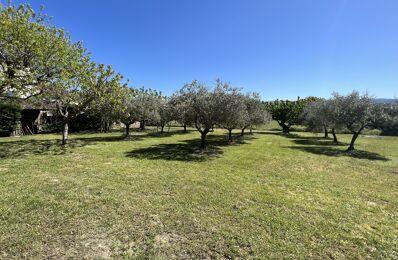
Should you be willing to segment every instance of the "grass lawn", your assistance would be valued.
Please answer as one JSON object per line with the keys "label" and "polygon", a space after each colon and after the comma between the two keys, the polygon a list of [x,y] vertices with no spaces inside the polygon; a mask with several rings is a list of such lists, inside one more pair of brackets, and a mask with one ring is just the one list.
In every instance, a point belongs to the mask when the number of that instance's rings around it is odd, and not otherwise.
{"label": "grass lawn", "polygon": [[[208,136],[212,151],[203,155],[196,152],[200,135],[194,131],[185,135],[175,130],[162,136],[149,133],[134,133],[130,141],[121,140],[120,133],[100,134],[73,134],[70,146],[64,150],[59,147],[59,135],[41,135],[0,139],[0,258],[172,258],[282,258],[398,258],[398,137],[361,136],[356,147],[360,152],[350,155],[343,152],[346,144],[336,146],[319,135],[301,133],[285,136],[273,131],[263,131],[232,145],[226,145],[224,132],[220,130]],[[347,143],[350,135],[339,135],[341,141]]]}

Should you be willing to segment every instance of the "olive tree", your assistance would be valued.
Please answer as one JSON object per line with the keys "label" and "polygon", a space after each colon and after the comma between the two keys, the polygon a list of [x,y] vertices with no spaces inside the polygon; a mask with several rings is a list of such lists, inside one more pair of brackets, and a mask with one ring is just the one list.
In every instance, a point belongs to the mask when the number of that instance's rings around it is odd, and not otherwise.
{"label": "olive tree", "polygon": [[160,133],[163,134],[164,132],[164,127],[170,122],[174,119],[174,111],[170,102],[170,98],[163,96],[159,96],[157,104],[157,114],[158,120],[157,118],[158,126],[159,124],[161,130]]}
{"label": "olive tree", "polygon": [[216,124],[220,122],[220,112],[222,108],[219,96],[214,90],[210,90],[206,85],[195,80],[190,83],[185,85],[177,94],[181,96],[181,98],[187,102],[187,122],[195,127],[201,135],[201,141],[200,148],[201,150],[206,149],[206,138],[208,133],[213,129]]}
{"label": "olive tree", "polygon": [[[120,81],[116,80],[107,82],[104,87],[102,91],[102,95],[93,102],[89,109],[88,113],[100,119],[101,132],[107,132],[111,130],[111,126],[114,122],[119,121],[120,111],[124,111],[124,95],[123,91],[127,88],[127,84],[121,85]],[[121,80],[123,76],[119,75],[119,79]]]}
{"label": "olive tree", "polygon": [[117,117],[121,123],[122,122],[125,126],[125,136],[127,139],[130,135],[130,126],[139,120],[138,110],[137,106],[135,90],[131,88],[124,86],[121,90],[121,94],[120,101],[121,105],[118,108],[116,112],[117,113]]}
{"label": "olive tree", "polygon": [[375,127],[381,130],[383,135],[398,135],[398,102],[394,103],[396,104],[385,104],[379,105],[381,110],[382,110],[382,116],[378,123]]}
{"label": "olive tree", "polygon": [[308,129],[312,131],[317,132],[324,131],[324,137],[328,139],[328,129],[331,129],[331,134],[332,132],[334,142],[336,143],[338,142],[336,132],[337,129],[341,128],[341,125],[339,123],[339,111],[335,105],[333,100],[320,99],[321,100],[307,104],[303,111],[304,124],[308,127]]}
{"label": "olive tree", "polygon": [[367,93],[360,95],[357,91],[353,91],[353,92],[347,95],[341,95],[337,93],[333,93],[332,101],[334,105],[338,111],[338,123],[342,125],[348,129],[352,134],[352,138],[349,146],[346,151],[352,151],[355,149],[354,144],[358,137],[362,132],[365,128],[372,127],[378,119],[381,117],[380,110],[378,110],[371,97]]}
{"label": "olive tree", "polygon": [[228,131],[228,141],[232,143],[232,129],[238,129],[243,128],[245,124],[245,120],[248,116],[248,113],[244,97],[238,88],[232,87],[229,83],[225,83],[217,79],[216,84],[215,93],[219,101],[222,108],[219,112],[219,121],[218,123],[220,126]]}
{"label": "olive tree", "polygon": [[138,117],[138,121],[140,122],[140,130],[145,130],[146,122],[157,122],[158,115],[157,112],[157,107],[159,99],[159,96],[161,96],[161,93],[155,90],[149,89],[145,89],[143,86],[135,91],[135,96],[134,101],[136,104],[137,113]]}
{"label": "olive tree", "polygon": [[172,115],[171,114],[172,120],[176,121],[182,125],[185,133],[187,132],[187,126],[189,123],[189,106],[188,108],[189,102],[184,95],[180,95],[178,92],[173,94],[170,98],[169,102]]}
{"label": "olive tree", "polygon": [[270,121],[271,120],[271,116],[266,109],[264,104],[261,102],[260,95],[257,93],[249,93],[245,95],[245,103],[247,112],[246,115],[243,126],[241,129],[241,136],[244,136],[245,130],[245,129],[250,128],[250,132],[252,133],[252,130],[254,126],[258,126],[266,123]]}

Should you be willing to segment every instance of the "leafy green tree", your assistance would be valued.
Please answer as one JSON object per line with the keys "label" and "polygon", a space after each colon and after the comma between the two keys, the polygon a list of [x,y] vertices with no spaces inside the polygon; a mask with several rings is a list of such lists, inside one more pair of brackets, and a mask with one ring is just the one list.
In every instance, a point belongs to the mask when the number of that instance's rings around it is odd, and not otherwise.
{"label": "leafy green tree", "polygon": [[232,136],[232,130],[242,128],[245,124],[245,120],[248,116],[248,113],[246,105],[244,96],[238,88],[233,87],[228,83],[222,82],[221,80],[217,80],[216,83],[215,94],[216,92],[217,97],[221,103],[222,108],[219,112],[219,120],[218,125],[227,130],[228,132],[228,141],[231,142],[233,141]]}
{"label": "leafy green tree", "polygon": [[85,52],[81,49],[76,56],[77,60],[73,62],[70,70],[64,74],[64,80],[57,82],[55,86],[52,87],[51,91],[46,94],[56,105],[58,111],[62,118],[63,124],[62,144],[66,145],[68,141],[69,124],[71,120],[77,116],[86,112],[93,106],[94,102],[102,102],[106,99],[110,100],[117,99],[118,96],[109,95],[108,91],[110,85],[114,87],[119,86],[122,76],[114,72],[111,66],[106,67],[102,64],[98,65],[90,61],[88,56],[83,55]]}
{"label": "leafy green tree", "polygon": [[172,115],[172,119],[176,121],[182,125],[185,133],[187,132],[187,126],[189,123],[189,109],[188,104],[189,106],[189,101],[185,99],[186,97],[178,92],[172,95],[169,101],[170,106]]}
{"label": "leafy green tree", "polygon": [[36,13],[29,5],[22,4],[18,6],[13,5],[9,2],[6,6],[0,6],[0,98],[28,99],[29,97],[40,95],[48,89],[53,87],[54,82],[62,78],[64,72],[70,65],[68,56],[76,49],[80,49],[81,43],[72,43],[70,40],[70,35],[63,30],[56,27],[42,10]]}
{"label": "leafy green tree", "polygon": [[338,115],[339,111],[335,105],[333,100],[320,99],[319,101],[309,103],[304,109],[303,112],[304,122],[308,129],[312,131],[317,132],[324,131],[325,136],[323,137],[328,138],[328,129],[330,128],[333,135],[334,142],[336,143],[338,142],[336,133],[336,129],[342,128],[339,124]]}
{"label": "leafy green tree", "polygon": [[206,85],[195,80],[190,83],[185,85],[178,93],[185,102],[187,102],[187,120],[189,124],[194,126],[201,135],[201,141],[200,148],[201,150],[206,149],[206,138],[208,133],[213,129],[216,124],[220,122],[220,112],[222,109],[222,102],[220,102],[219,96],[214,90],[210,91]]}
{"label": "leafy green tree", "polygon": [[121,106],[117,113],[119,119],[126,127],[126,137],[128,137],[130,133],[130,126],[136,122],[140,122],[140,130],[145,130],[145,126],[147,122],[159,123],[160,119],[159,111],[158,110],[160,105],[163,98],[160,92],[155,91],[157,90],[146,89],[143,87],[139,89],[136,89],[124,87],[122,91],[121,98]]}
{"label": "leafy green tree", "polygon": [[394,103],[396,104],[386,104],[380,105],[380,109],[382,110],[382,119],[381,117],[379,121],[378,124],[374,127],[379,129],[382,131],[382,135],[398,135],[398,102]]}
{"label": "leafy green tree", "polygon": [[121,97],[120,99],[121,105],[117,111],[117,117],[125,126],[125,138],[129,137],[130,133],[130,126],[139,120],[138,110],[137,106],[138,104],[135,99],[136,97],[136,90],[132,89],[133,88],[124,87],[121,91]]}
{"label": "leafy green tree", "polygon": [[[121,85],[120,81],[110,81],[106,84],[105,84],[102,96],[91,105],[88,112],[93,116],[99,118],[101,122],[101,132],[108,132],[110,129],[113,123],[119,120],[119,111],[123,110],[124,106],[123,99],[123,89],[127,88],[127,84]],[[122,76],[119,75],[119,79],[121,80]]]}
{"label": "leafy green tree", "polygon": [[266,102],[265,104],[268,111],[272,115],[272,119],[277,121],[282,128],[283,133],[289,133],[292,125],[296,125],[302,123],[302,117],[301,117],[304,107],[309,103],[317,101],[317,98],[311,97],[307,98],[303,99],[298,98],[296,101],[292,101],[286,100],[287,101],[279,100],[270,102]]}
{"label": "leafy green tree", "polygon": [[174,119],[174,111],[170,102],[170,98],[165,97],[163,96],[159,96],[157,107],[158,118],[157,120],[159,125],[161,129],[161,134],[165,133],[164,132],[164,127],[170,122]]}
{"label": "leafy green tree", "polygon": [[374,103],[372,99],[367,93],[360,95],[357,91],[353,91],[353,92],[347,95],[341,95],[337,93],[333,93],[333,97],[332,100],[338,111],[338,123],[342,125],[348,129],[353,135],[349,146],[347,151],[352,151],[356,148],[354,146],[355,142],[364,129],[374,126],[378,119],[382,117],[381,111],[377,107]]}
{"label": "leafy green tree", "polygon": [[137,111],[138,119],[140,123],[140,130],[145,130],[146,122],[157,122],[158,116],[157,108],[159,99],[161,93],[155,90],[149,89],[145,89],[143,86],[135,91],[135,99]]}
{"label": "leafy green tree", "polygon": [[245,129],[250,128],[251,133],[254,126],[258,126],[270,121],[271,120],[271,116],[266,109],[264,104],[261,102],[260,95],[257,93],[248,93],[245,97],[245,103],[247,112],[246,115],[245,122],[242,128],[241,129],[241,136],[244,136],[245,130]]}

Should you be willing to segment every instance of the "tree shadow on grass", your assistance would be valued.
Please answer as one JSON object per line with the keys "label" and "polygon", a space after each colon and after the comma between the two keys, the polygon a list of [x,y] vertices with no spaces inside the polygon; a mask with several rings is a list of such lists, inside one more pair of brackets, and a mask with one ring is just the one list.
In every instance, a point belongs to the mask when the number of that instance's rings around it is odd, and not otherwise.
{"label": "tree shadow on grass", "polygon": [[149,132],[142,136],[144,137],[155,138],[159,138],[170,137],[178,133],[173,131],[160,133],[160,131],[155,131],[157,132]]}
{"label": "tree shadow on grass", "polygon": [[[71,137],[66,147],[62,147],[60,139],[47,139],[43,140],[39,139],[27,139],[8,141],[0,141],[0,160],[5,159],[10,159],[23,158],[32,155],[61,155],[73,152],[74,148],[82,147],[99,143],[106,142],[140,141],[146,138],[156,138],[169,137],[175,134],[182,134],[184,131],[174,131],[170,132],[165,132],[164,134],[156,133],[145,133],[141,135],[132,135],[126,139],[123,135],[101,136],[85,136],[85,134],[79,134],[79,137]],[[174,153],[178,158],[183,159],[185,152],[191,153],[187,156],[198,160],[202,160],[206,157],[213,157],[222,152],[221,151],[220,147],[228,144],[223,136],[208,136],[209,142],[209,149],[201,153],[195,148],[199,147],[199,140],[190,140],[180,143],[167,145],[160,150],[169,151],[172,156],[174,150]],[[239,140],[235,144],[239,144],[244,142]],[[149,150],[147,154],[152,154]],[[93,133],[87,133],[87,135],[91,134]]]}
{"label": "tree shadow on grass", "polygon": [[200,143],[200,139],[193,139],[181,141],[174,143],[163,144],[159,144],[145,148],[136,149],[126,153],[126,157],[142,159],[159,160],[186,161],[195,161],[199,162],[204,161],[211,159],[219,158],[223,153],[222,147],[229,146],[245,144],[247,143],[243,140],[237,140],[232,143],[228,143],[225,136],[217,135],[211,135],[207,137],[207,149],[202,151],[199,149]]}
{"label": "tree shadow on grass", "polygon": [[55,139],[39,140],[35,139],[25,140],[18,140],[12,141],[0,142],[0,159],[7,159],[22,158],[26,156],[33,155],[61,155],[71,151],[75,148],[97,143],[100,142],[114,142],[123,140],[123,136],[104,136],[102,137],[87,137],[71,138],[68,143],[66,147],[62,147],[60,139]]}
{"label": "tree shadow on grass", "polygon": [[294,139],[293,142],[300,145],[310,145],[327,146],[348,146],[348,144],[342,142],[334,143],[333,140],[327,138],[321,137],[323,138],[304,138]]}
{"label": "tree shadow on grass", "polygon": [[291,139],[293,143],[300,145],[301,146],[290,146],[286,148],[293,149],[308,152],[310,153],[324,155],[338,157],[344,156],[361,159],[376,160],[383,161],[387,161],[391,159],[389,159],[377,153],[365,151],[357,150],[350,152],[341,149],[338,147],[344,146],[348,147],[349,144],[340,142],[335,144],[330,137],[326,138],[323,136],[300,136],[302,135],[292,133],[286,134],[279,132],[273,132],[267,131],[265,132],[257,132],[260,134],[265,134],[276,135],[284,137]]}
{"label": "tree shadow on grass", "polygon": [[[146,131],[141,134],[133,134],[126,138],[122,133],[120,135],[102,136],[90,136],[96,132],[74,133],[79,135],[79,137],[70,136],[69,142],[65,148],[61,144],[61,134],[58,139],[48,139],[44,140],[38,139],[33,139],[25,140],[27,139],[8,141],[0,141],[0,159],[22,158],[29,155],[61,155],[73,151],[73,148],[81,147],[89,145],[93,145],[97,143],[106,142],[136,141],[138,141],[148,138],[156,138],[169,137],[173,135],[182,133],[182,131],[174,131],[166,132],[162,134],[152,131]],[[121,132],[119,131],[111,131],[114,132]]]}
{"label": "tree shadow on grass", "polygon": [[377,153],[365,151],[356,150],[351,152],[348,152],[345,150],[338,149],[330,147],[320,146],[291,146],[286,148],[303,151],[319,155],[325,155],[329,156],[338,157],[344,156],[349,157],[360,159],[376,160],[383,161],[388,161],[389,159]]}
{"label": "tree shadow on grass", "polygon": [[[9,159],[22,158],[26,156],[33,155],[58,155],[65,154],[67,149],[61,146],[61,140],[24,140],[5,142],[0,142],[0,159]],[[71,146],[75,147],[77,145],[72,142]]]}

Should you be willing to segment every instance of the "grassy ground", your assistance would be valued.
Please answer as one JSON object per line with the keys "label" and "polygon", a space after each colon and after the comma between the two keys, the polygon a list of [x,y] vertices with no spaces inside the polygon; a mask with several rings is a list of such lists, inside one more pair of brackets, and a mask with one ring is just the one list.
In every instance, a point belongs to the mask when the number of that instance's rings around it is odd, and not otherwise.
{"label": "grassy ground", "polygon": [[[227,145],[222,130],[210,135],[211,152],[203,155],[195,150],[199,136],[197,132],[186,134],[172,132],[162,136],[148,133],[133,133],[134,137],[128,141],[119,139],[120,133],[71,135],[73,141],[68,149],[60,149],[57,135],[43,135],[0,139],[0,258],[107,258],[111,257],[142,258],[234,258],[263,257],[282,258],[398,258],[398,137],[360,137],[357,146],[360,152],[350,155],[343,152],[345,145],[334,146],[331,142],[313,134],[301,133],[285,136],[271,131],[258,133],[232,145]],[[341,142],[349,142],[349,135],[340,135]]]}

